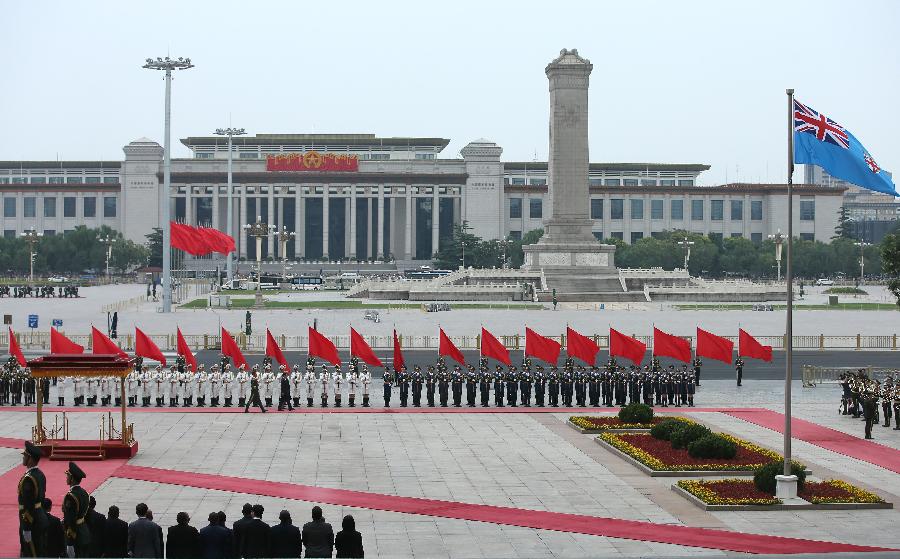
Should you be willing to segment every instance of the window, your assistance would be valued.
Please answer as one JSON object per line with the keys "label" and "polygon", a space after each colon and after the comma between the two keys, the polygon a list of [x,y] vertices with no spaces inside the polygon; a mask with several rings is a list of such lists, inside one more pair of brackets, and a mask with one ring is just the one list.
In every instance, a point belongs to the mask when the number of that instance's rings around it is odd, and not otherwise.
{"label": "window", "polygon": [[611,238],[620,240],[624,240],[624,237],[623,232],[612,232],[611,234]]}
{"label": "window", "polygon": [[28,180],[24,177],[13,177],[12,180],[12,184],[26,184]]}
{"label": "window", "polygon": [[14,218],[16,215],[16,198],[10,197],[3,197],[3,214],[4,218]]}
{"label": "window", "polygon": [[643,200],[639,199],[630,199],[631,213],[631,219],[643,219]]}
{"label": "window", "polygon": [[43,201],[44,214],[43,214],[45,218],[51,218],[56,217],[56,198],[44,198]]}
{"label": "window", "polygon": [[624,199],[611,199],[611,219],[622,219],[624,212]]}
{"label": "window", "polygon": [[602,220],[603,218],[603,206],[604,200],[597,198],[592,198],[590,201],[590,215],[591,219]]}
{"label": "window", "polygon": [[678,182],[678,186],[687,187],[695,186],[694,185],[694,180],[692,179],[679,179]]}
{"label": "window", "polygon": [[9,184],[10,182],[10,178],[8,177],[0,177],[0,184]]}
{"label": "window", "polygon": [[596,240],[603,240],[603,235],[602,231],[593,231],[592,233]]}
{"label": "window", "polygon": [[368,159],[373,160],[389,160],[390,158],[390,154],[388,153],[372,153],[371,155],[370,153]]}
{"label": "window", "polygon": [[76,197],[63,197],[63,212],[65,218],[72,218],[76,217]]}
{"label": "window", "polygon": [[544,178],[537,178],[535,179],[529,179],[528,181],[529,185],[536,186],[546,186],[548,181]]}
{"label": "window", "polygon": [[517,177],[519,178],[512,178],[510,184],[513,185],[518,186],[522,186],[526,184],[525,179],[526,178]]}
{"label": "window", "polygon": [[589,178],[589,186],[594,187],[598,187],[602,185],[602,179],[596,178]]}
{"label": "window", "polygon": [[670,187],[675,186],[675,180],[673,179],[664,179],[659,181],[661,186],[666,186]]}
{"label": "window", "polygon": [[751,220],[755,221],[759,221],[763,219],[763,208],[762,201],[751,201]]}
{"label": "window", "polygon": [[730,208],[731,220],[739,221],[743,220],[743,200],[731,200],[730,204]]}
{"label": "window", "polygon": [[64,177],[60,176],[52,176],[50,177],[49,178],[49,184],[63,184],[65,180]]}
{"label": "window", "polygon": [[23,216],[27,218],[32,218],[36,217],[36,197],[25,197],[23,200]]}
{"label": "window", "polygon": [[258,154],[256,153],[245,153],[241,152],[243,153],[239,153],[239,159],[258,159]]}
{"label": "window", "polygon": [[54,236],[56,232],[55,230],[51,229],[46,229],[43,231],[43,235],[46,236]]}
{"label": "window", "polygon": [[415,155],[415,159],[420,160],[433,160],[436,156],[432,153],[416,153]]}
{"label": "window", "polygon": [[681,199],[672,199],[670,202],[670,216],[672,220],[683,220],[684,201]]}
{"label": "window", "polygon": [[108,184],[118,184],[119,180],[120,179],[116,176],[107,176],[103,177],[103,183]]}
{"label": "window", "polygon": [[711,200],[711,220],[715,221],[719,221],[723,220],[724,206],[724,200]]}
{"label": "window", "polygon": [[800,240],[807,241],[814,241],[814,233],[800,233],[799,236]]}
{"label": "window", "polygon": [[800,221],[813,221],[815,218],[815,200],[800,200]]}
{"label": "window", "polygon": [[633,244],[643,238],[643,233],[641,232],[632,232],[631,235],[631,244]]}
{"label": "window", "polygon": [[751,233],[751,240],[754,244],[758,245],[761,244],[762,240],[762,233]]}
{"label": "window", "polygon": [[103,218],[112,218],[116,217],[117,203],[116,197],[103,197]]}
{"label": "window", "polygon": [[537,219],[542,218],[542,198],[531,198],[529,201],[529,217],[533,219]]}
{"label": "window", "polygon": [[98,184],[102,182],[102,181],[101,177],[85,177],[85,183],[88,184]]}
{"label": "window", "polygon": [[509,198],[509,216],[511,219],[522,218],[522,198]]}
{"label": "window", "polygon": [[716,244],[720,246],[721,246],[723,237],[722,233],[715,232],[711,232],[708,234],[708,238]]}
{"label": "window", "polygon": [[651,219],[656,220],[660,220],[664,218],[664,201],[660,199],[655,200],[651,200]]}
{"label": "window", "polygon": [[212,159],[214,155],[213,153],[196,153],[194,158],[201,159]]}
{"label": "window", "polygon": [[603,184],[606,186],[614,186],[616,187],[621,186],[621,179],[604,179]]}
{"label": "window", "polygon": [[639,183],[637,179],[624,179],[624,186],[638,186]]}
{"label": "window", "polygon": [[31,177],[30,183],[33,184],[45,184],[48,182],[47,181],[46,177]]}
{"label": "window", "polygon": [[694,221],[701,221],[704,219],[704,215],[703,211],[704,207],[703,200],[691,200],[691,219]]}
{"label": "window", "polygon": [[743,236],[742,233],[738,233],[732,232],[730,236],[732,237],[730,238],[740,238]]}
{"label": "window", "polygon": [[82,184],[83,180],[83,178],[79,176],[69,176],[67,177],[66,178],[66,184]]}
{"label": "window", "polygon": [[641,179],[640,181],[640,185],[646,187],[657,186],[657,181],[654,179]]}
{"label": "window", "polygon": [[84,197],[83,200],[83,217],[88,218],[92,218],[96,217],[96,197]]}
{"label": "window", "polygon": [[9,239],[14,239],[16,236],[16,231],[7,229],[8,230],[4,230],[4,235],[3,233],[4,238]]}
{"label": "window", "polygon": [[514,230],[509,232],[509,238],[512,240],[516,241],[520,241],[522,236],[522,234],[520,230]]}

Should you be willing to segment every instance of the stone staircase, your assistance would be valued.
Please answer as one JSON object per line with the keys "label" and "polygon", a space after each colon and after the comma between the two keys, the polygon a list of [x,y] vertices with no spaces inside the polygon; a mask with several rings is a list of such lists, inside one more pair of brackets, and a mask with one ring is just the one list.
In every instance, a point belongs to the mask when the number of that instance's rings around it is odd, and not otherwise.
{"label": "stone staircase", "polygon": [[52,445],[49,460],[54,461],[103,461],[106,457],[106,453],[99,441],[62,441]]}

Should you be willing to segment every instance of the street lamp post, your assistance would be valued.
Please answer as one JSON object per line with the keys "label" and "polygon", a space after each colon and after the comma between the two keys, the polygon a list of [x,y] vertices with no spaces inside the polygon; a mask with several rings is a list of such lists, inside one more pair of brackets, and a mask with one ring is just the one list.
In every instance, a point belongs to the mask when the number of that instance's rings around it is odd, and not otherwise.
{"label": "street lamp post", "polygon": [[[229,127],[224,129],[220,128],[215,130],[214,134],[227,136],[228,142],[227,177],[227,206],[226,233],[231,236],[235,237],[233,230],[233,187],[232,178],[233,156],[233,136],[243,135],[246,134],[245,129],[241,128],[233,128]],[[226,257],[226,276],[229,286],[233,278],[233,254],[229,253]]]}
{"label": "street lamp post", "polygon": [[871,244],[864,241],[854,242],[855,246],[860,247],[860,255],[859,259],[860,265],[860,285],[864,284],[864,254],[865,248]]}
{"label": "street lamp post", "polygon": [[291,239],[295,237],[295,232],[287,230],[286,226],[282,226],[282,229],[277,232],[283,263],[283,278],[286,277],[287,259],[287,244]]}
{"label": "street lamp post", "polygon": [[683,248],[684,252],[684,269],[687,270],[689,262],[691,247],[695,244],[686,237],[682,240],[676,243]]}
{"label": "street lamp post", "polygon": [[261,263],[262,241],[264,238],[268,238],[269,234],[273,232],[274,226],[269,225],[261,221],[261,216],[258,216],[255,224],[246,224],[242,227],[247,231],[248,236],[252,236],[256,238],[257,281],[257,285],[254,306],[261,309],[264,306],[261,291]]}
{"label": "street lamp post", "polygon": [[160,202],[160,219],[162,231],[163,268],[162,279],[163,303],[162,312],[167,313],[171,312],[172,295],[171,288],[171,269],[170,210],[171,165],[170,156],[171,114],[171,83],[173,70],[184,70],[195,67],[189,58],[172,59],[168,57],[162,58],[148,58],[142,68],[154,70],[160,70],[165,72],[165,108],[164,131],[163,192]]}
{"label": "street lamp post", "polygon": [[29,282],[33,284],[34,278],[33,279],[34,258],[35,257],[34,250],[34,246],[42,236],[42,234],[36,231],[33,225],[30,229],[26,230],[22,234],[22,238],[29,244],[30,254],[30,275]]}
{"label": "street lamp post", "polygon": [[109,281],[110,276],[109,265],[110,267],[111,250],[114,239],[108,235],[104,235],[99,238],[98,241],[106,246],[106,273],[107,281]]}
{"label": "street lamp post", "polygon": [[780,284],[781,278],[781,270],[782,252],[782,248],[785,237],[779,229],[776,234],[772,235],[768,235],[768,239],[774,241],[776,249],[775,257],[777,265],[777,280]]}

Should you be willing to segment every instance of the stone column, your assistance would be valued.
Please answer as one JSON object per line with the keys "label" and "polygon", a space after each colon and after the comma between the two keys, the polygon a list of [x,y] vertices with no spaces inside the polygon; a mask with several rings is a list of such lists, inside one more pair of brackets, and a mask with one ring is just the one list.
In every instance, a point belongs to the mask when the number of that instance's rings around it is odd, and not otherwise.
{"label": "stone column", "polygon": [[366,196],[366,209],[367,219],[366,221],[367,225],[365,238],[366,254],[366,258],[370,260],[374,258],[373,254],[375,253],[374,243],[374,237],[372,233],[373,217],[372,219],[373,207],[373,198]]}
{"label": "stone column", "polygon": [[[274,191],[276,187],[273,185],[268,185],[268,193],[267,214],[266,221],[268,225],[277,225],[275,217],[276,214],[275,209],[275,202]],[[269,258],[275,256],[275,236],[271,234],[266,238],[267,251],[266,253]]]}
{"label": "stone column", "polygon": [[299,185],[296,187],[295,204],[295,234],[294,259],[303,259],[305,250],[305,198],[302,197],[302,189]]}
{"label": "stone column", "polygon": [[411,260],[414,253],[412,249],[412,223],[414,218],[413,203],[414,199],[411,195],[411,186],[407,184],[406,205],[406,217],[405,226],[404,249],[404,258],[407,260]]}
{"label": "stone column", "polygon": [[184,223],[191,225],[197,225],[192,212],[193,200],[192,193],[193,187],[190,185],[185,185],[185,212]]}
{"label": "stone column", "polygon": [[385,209],[384,190],[384,185],[379,185],[378,189],[377,210],[378,214],[377,219],[377,232],[376,230],[377,245],[375,253],[375,257],[383,260],[385,259],[384,234],[384,213]]}
{"label": "stone column", "polygon": [[322,241],[322,253],[324,259],[328,259],[329,243],[329,222],[328,218],[329,212],[329,190],[326,184],[323,189],[323,195],[322,210],[323,214]]}
{"label": "stone column", "polygon": [[219,185],[217,184],[213,186],[213,193],[211,202],[212,204],[212,221],[211,226],[215,229],[219,229],[220,218],[219,213]]}
{"label": "stone column", "polygon": [[247,208],[246,185],[240,185],[239,219],[237,220],[236,227],[239,232],[240,242],[240,257],[245,258],[247,257],[247,246],[248,236],[246,230],[244,229],[244,225],[248,224],[247,215]]}
{"label": "stone column", "polygon": [[350,218],[349,225],[349,249],[346,253],[351,260],[357,258],[357,246],[356,239],[357,235],[356,226],[357,202],[356,186],[355,184],[351,186],[351,191],[349,209]]}
{"label": "stone column", "polygon": [[435,184],[433,186],[432,211],[432,241],[431,254],[438,252],[439,242],[439,221],[440,217],[439,206],[440,199],[439,198],[439,185]]}

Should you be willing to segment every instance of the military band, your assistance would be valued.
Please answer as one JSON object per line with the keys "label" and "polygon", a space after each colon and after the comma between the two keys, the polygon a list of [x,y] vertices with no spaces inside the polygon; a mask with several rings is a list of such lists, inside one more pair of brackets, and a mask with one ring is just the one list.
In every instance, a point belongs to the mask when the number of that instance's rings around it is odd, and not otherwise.
{"label": "military band", "polygon": [[873,439],[873,426],[880,423],[880,417],[884,419],[883,427],[890,427],[892,418],[894,422],[893,430],[900,430],[900,382],[895,384],[893,375],[885,376],[883,383],[875,379],[870,379],[865,370],[861,369],[855,373],[846,373],[841,375],[838,381],[842,389],[841,403],[838,412],[844,415],[850,415],[855,418],[861,418],[865,423],[864,433],[866,439]]}

